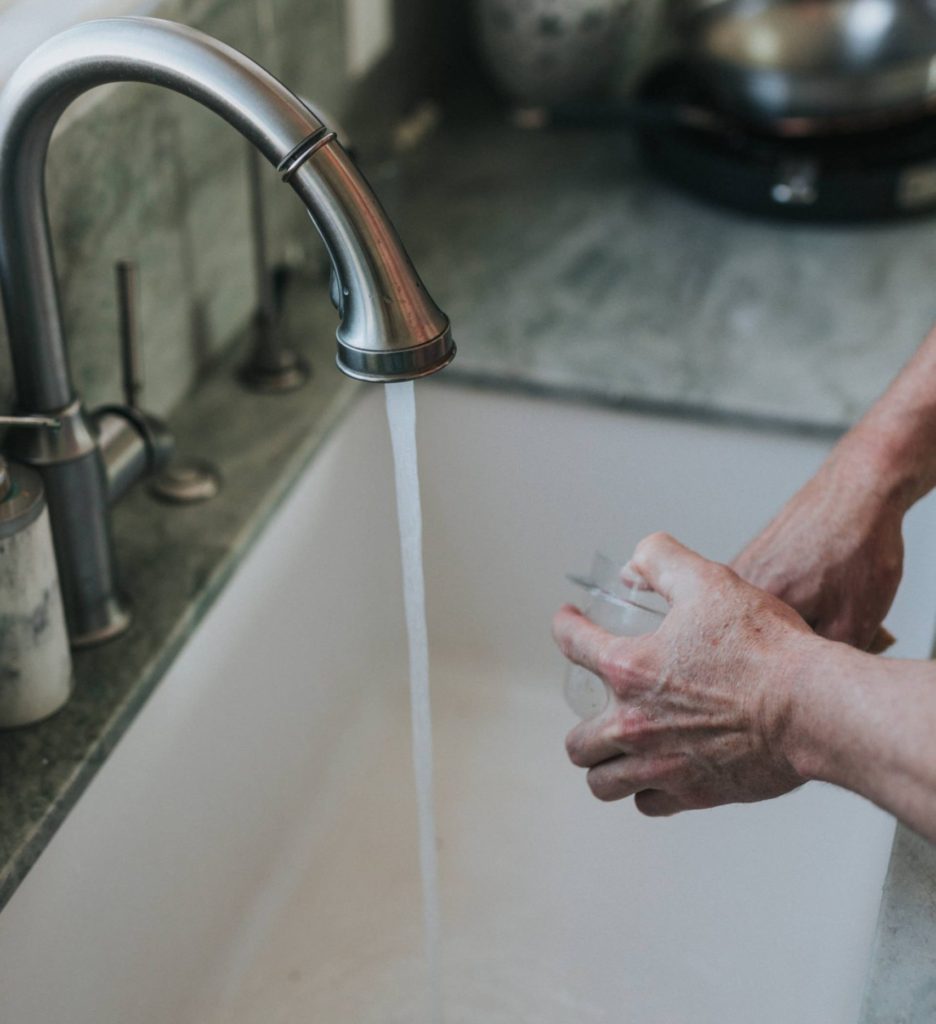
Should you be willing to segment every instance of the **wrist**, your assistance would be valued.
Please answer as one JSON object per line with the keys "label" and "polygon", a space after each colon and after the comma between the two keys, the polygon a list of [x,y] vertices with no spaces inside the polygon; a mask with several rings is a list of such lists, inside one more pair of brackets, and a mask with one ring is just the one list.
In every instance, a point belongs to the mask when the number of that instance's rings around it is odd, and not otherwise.
{"label": "wrist", "polygon": [[923,433],[889,431],[871,420],[862,422],[842,438],[827,461],[831,471],[849,482],[857,497],[898,511],[901,515],[936,485],[936,466],[931,447]]}
{"label": "wrist", "polygon": [[830,741],[833,730],[829,727],[848,699],[844,692],[853,673],[850,659],[870,657],[845,644],[827,640],[814,634],[804,637],[788,660],[786,713],[779,739],[779,748],[784,758],[796,774],[805,781],[835,781],[835,751]]}

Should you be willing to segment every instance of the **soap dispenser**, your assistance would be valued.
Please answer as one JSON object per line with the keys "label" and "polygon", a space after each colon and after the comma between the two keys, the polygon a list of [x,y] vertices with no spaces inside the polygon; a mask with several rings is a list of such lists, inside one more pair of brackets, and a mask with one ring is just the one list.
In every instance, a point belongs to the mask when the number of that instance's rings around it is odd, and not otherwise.
{"label": "soap dispenser", "polygon": [[[72,665],[49,520],[41,477],[32,469],[0,457],[0,728],[28,725],[52,715],[68,701],[73,688]],[[0,417],[0,424],[40,427],[57,426],[57,421],[42,417]]]}

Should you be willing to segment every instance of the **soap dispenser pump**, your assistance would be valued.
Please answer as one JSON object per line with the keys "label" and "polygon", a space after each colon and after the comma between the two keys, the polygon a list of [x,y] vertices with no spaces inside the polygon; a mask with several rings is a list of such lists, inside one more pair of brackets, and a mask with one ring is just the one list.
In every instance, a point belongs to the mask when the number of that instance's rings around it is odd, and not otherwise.
{"label": "soap dispenser pump", "polygon": [[[32,469],[0,457],[0,729],[28,725],[52,715],[68,701],[73,689],[72,665],[49,519],[41,477]],[[41,427],[57,426],[57,421],[42,417],[0,417],[0,424]]]}

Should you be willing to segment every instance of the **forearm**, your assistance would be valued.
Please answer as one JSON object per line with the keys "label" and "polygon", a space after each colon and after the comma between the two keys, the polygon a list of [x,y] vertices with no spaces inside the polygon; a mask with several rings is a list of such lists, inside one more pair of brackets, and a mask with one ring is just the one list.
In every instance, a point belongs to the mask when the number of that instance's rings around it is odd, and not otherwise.
{"label": "forearm", "polygon": [[876,403],[834,449],[831,460],[848,467],[847,472],[857,477],[859,485],[875,492],[879,498],[895,502],[907,508],[936,486],[936,328],[934,328],[912,358]]}
{"label": "forearm", "polygon": [[785,743],[791,764],[802,777],[834,783],[862,794],[932,841],[936,843],[936,664],[920,661],[881,659],[842,644],[816,639],[798,669]]}

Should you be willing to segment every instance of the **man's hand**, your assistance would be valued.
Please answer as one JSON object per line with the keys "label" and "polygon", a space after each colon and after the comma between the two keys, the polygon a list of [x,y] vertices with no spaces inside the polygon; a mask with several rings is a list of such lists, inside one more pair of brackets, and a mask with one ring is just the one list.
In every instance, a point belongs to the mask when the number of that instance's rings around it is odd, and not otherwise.
{"label": "man's hand", "polygon": [[790,604],[819,635],[878,653],[894,641],[880,626],[891,605],[902,575],[903,547],[901,528],[906,505],[873,486],[873,468],[847,451],[833,456],[781,511],[777,518],[743,550],[731,565],[742,578]]}
{"label": "man's hand", "polygon": [[587,768],[590,788],[601,800],[615,800],[636,794],[636,806],[647,815],[662,815],[733,802],[750,802],[781,795],[805,781],[791,766],[786,749],[799,667],[820,641],[788,605],[742,581],[732,570],[706,560],[662,533],[643,540],[630,563],[672,607],[657,633],[637,638],[617,638],[589,622],[577,609],[567,606],[557,613],[552,624],[555,640],[566,657],[601,676],[613,693],[604,713],[579,725],[567,737],[567,751],[574,764]]}

